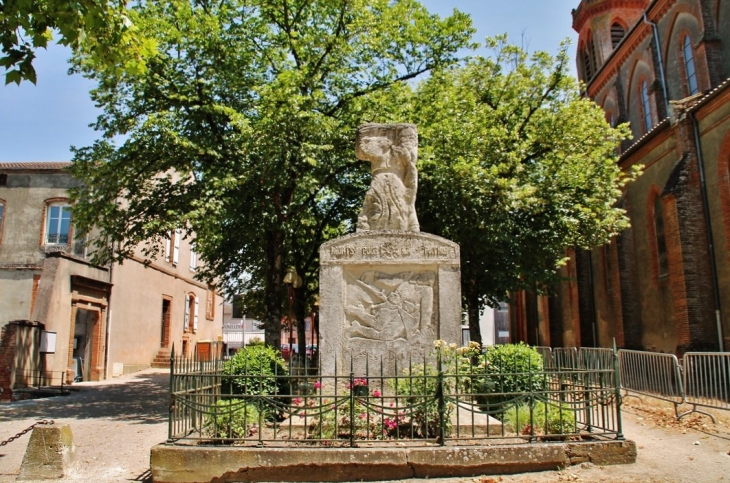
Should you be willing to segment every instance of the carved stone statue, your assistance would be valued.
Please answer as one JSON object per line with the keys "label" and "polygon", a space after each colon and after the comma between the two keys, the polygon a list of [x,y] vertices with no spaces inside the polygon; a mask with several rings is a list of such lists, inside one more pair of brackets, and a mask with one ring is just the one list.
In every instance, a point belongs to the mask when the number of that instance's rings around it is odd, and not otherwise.
{"label": "carved stone statue", "polygon": [[371,186],[365,197],[363,207],[358,217],[357,231],[396,230],[415,232],[420,231],[415,209],[415,202],[418,182],[416,164],[418,152],[418,138],[416,126],[411,124],[379,124],[369,123],[360,126],[357,133],[356,152],[358,159],[371,163],[372,175]]}

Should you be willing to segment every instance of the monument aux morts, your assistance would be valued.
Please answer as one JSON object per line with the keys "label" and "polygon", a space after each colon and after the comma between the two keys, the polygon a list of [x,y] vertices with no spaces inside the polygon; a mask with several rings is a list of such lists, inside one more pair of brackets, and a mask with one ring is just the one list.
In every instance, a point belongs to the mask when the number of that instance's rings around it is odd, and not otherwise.
{"label": "monument aux morts", "polygon": [[435,339],[459,343],[461,335],[460,253],[458,244],[441,237],[420,232],[415,206],[418,181],[416,164],[418,153],[417,126],[409,124],[364,124],[357,130],[356,155],[358,159],[371,163],[372,179],[358,218],[356,233],[327,242],[320,247],[320,371],[324,375],[349,373],[351,361],[356,375],[364,373],[367,360],[372,370],[379,370],[382,357],[384,372],[392,373],[395,363],[404,368],[411,356],[416,362],[432,350]]}

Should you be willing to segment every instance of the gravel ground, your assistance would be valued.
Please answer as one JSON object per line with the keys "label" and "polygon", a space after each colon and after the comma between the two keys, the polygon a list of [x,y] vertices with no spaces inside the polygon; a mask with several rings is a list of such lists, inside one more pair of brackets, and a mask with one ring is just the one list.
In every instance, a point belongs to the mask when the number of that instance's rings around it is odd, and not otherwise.
{"label": "gravel ground", "polygon": [[[166,439],[167,397],[168,372],[163,370],[150,369],[109,381],[75,384],[70,396],[34,400],[0,405],[0,440],[4,440],[26,428],[39,419],[50,419],[71,425],[76,447],[77,466],[72,474],[58,483],[85,482],[104,483],[149,482],[149,449]],[[603,467],[588,464],[557,471],[505,476],[484,476],[473,478],[437,478],[428,480],[439,483],[523,483],[584,482],[689,483],[730,482],[730,411],[717,412],[718,422],[714,425],[710,418],[702,415],[690,415],[677,423],[671,406],[647,399],[626,398],[624,412],[624,432],[627,438],[635,441],[639,450],[637,464]],[[19,470],[29,437],[26,435],[0,448],[0,483],[13,482]],[[420,483],[424,480],[399,480],[403,483]]]}

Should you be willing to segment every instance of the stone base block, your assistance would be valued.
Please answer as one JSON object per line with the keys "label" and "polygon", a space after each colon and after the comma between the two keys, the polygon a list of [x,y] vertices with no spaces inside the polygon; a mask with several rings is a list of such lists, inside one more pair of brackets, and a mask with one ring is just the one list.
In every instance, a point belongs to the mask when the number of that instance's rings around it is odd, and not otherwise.
{"label": "stone base block", "polygon": [[53,426],[37,426],[33,429],[17,480],[40,480],[61,478],[67,475],[73,463],[75,450],[70,425],[55,425]]}
{"label": "stone base block", "polygon": [[151,450],[151,470],[154,483],[224,483],[258,481],[324,482],[343,481],[373,481],[416,478],[468,476],[506,474],[552,470],[587,461],[600,465],[634,463],[636,458],[636,445],[630,441],[603,441],[584,443],[540,443],[515,445],[422,447],[298,448],[221,447],[158,445]]}

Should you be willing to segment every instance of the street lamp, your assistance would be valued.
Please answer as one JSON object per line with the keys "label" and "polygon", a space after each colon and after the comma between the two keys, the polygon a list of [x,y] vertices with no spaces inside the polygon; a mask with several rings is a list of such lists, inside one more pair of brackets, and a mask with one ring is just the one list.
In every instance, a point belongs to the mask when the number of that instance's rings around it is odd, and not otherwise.
{"label": "street lamp", "polygon": [[302,286],[303,281],[296,271],[294,267],[289,267],[286,273],[283,281],[288,287],[289,320],[289,341],[290,361],[293,353],[293,315],[292,310],[294,298],[294,290]]}

